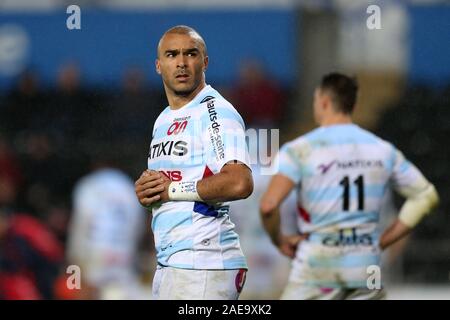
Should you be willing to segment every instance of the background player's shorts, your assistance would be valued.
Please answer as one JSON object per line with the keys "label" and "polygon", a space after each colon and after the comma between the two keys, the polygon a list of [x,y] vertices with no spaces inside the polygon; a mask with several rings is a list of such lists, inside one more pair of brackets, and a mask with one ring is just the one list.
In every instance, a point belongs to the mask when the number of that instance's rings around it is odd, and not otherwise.
{"label": "background player's shorts", "polygon": [[385,295],[380,282],[380,289],[368,289],[368,281],[372,274],[368,268],[369,266],[379,267],[379,262],[380,250],[377,243],[365,245],[338,245],[323,245],[321,237],[325,236],[328,237],[328,234],[311,237],[307,240],[301,242],[297,251],[295,259],[292,262],[292,267],[287,285],[282,295],[281,299],[293,299],[297,300],[320,299],[335,299],[339,300],[350,299],[383,299]]}
{"label": "background player's shorts", "polygon": [[324,288],[313,286],[307,286],[303,284],[289,282],[280,299],[283,300],[376,300],[385,299],[386,294],[384,289],[353,288]]}
{"label": "background player's shorts", "polygon": [[228,270],[196,270],[157,266],[153,282],[153,298],[163,300],[182,300],[186,299],[199,300],[237,300],[245,283],[246,269]]}

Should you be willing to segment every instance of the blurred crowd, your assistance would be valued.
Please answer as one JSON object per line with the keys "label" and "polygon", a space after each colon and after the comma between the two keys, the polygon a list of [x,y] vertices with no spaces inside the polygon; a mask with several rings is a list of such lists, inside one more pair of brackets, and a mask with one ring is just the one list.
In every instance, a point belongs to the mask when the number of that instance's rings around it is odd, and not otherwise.
{"label": "blurred crowd", "polygon": [[[404,153],[424,174],[435,186],[441,196],[440,204],[433,214],[423,221],[420,227],[415,230],[401,257],[397,257],[399,267],[396,281],[414,283],[428,283],[443,284],[448,283],[450,260],[450,235],[448,231],[450,227],[450,217],[448,213],[450,209],[450,186],[448,182],[450,167],[450,150],[447,146],[450,129],[450,85],[438,87],[434,87],[424,84],[416,84],[408,87],[396,103],[388,108],[379,121],[376,132],[379,136],[390,141],[395,145],[400,147]],[[398,206],[400,199],[394,197],[394,201]]]}

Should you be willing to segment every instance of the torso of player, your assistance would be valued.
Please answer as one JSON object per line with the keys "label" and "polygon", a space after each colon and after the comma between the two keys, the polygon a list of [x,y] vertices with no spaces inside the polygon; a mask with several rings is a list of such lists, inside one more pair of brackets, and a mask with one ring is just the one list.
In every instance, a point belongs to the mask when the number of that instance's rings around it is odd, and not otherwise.
{"label": "torso of player", "polygon": [[[240,117],[234,108],[213,89],[208,85],[188,104],[177,110],[165,109],[158,118],[155,123],[148,156],[148,168],[160,172],[173,181],[195,181],[218,173],[229,157],[228,152],[234,148],[225,145],[226,131],[237,127],[244,133],[244,127],[240,123]],[[214,205],[202,202],[176,201],[169,201],[154,207],[152,211],[152,228],[154,233],[158,262],[162,265],[193,269],[229,269],[247,267],[241,251],[238,237],[228,215],[229,203]]]}
{"label": "torso of player", "polygon": [[[389,144],[355,125],[339,125],[328,127],[322,127],[292,142],[289,150],[298,161],[301,178],[297,188],[299,203],[299,215],[301,219],[302,229],[306,232],[334,232],[344,228],[351,228],[356,227],[360,229],[366,227],[372,230],[377,222],[380,210],[393,165],[393,149]],[[367,241],[367,239],[357,239],[357,241]]]}

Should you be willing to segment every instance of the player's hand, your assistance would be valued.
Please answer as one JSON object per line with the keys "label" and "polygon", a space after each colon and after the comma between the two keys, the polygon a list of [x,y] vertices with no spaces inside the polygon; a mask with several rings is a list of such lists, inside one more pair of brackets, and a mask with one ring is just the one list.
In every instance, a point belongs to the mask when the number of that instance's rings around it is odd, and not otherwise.
{"label": "player's hand", "polygon": [[169,201],[168,192],[169,186],[172,181],[166,176],[164,175],[162,175],[162,179],[163,179],[162,185],[164,188],[164,190],[159,194],[160,196],[160,200],[161,202],[165,202]]}
{"label": "player's hand", "polygon": [[280,235],[280,237],[277,246],[281,253],[291,258],[294,258],[297,248],[298,244],[302,241],[307,238],[307,235],[289,235],[291,236]]}
{"label": "player's hand", "polygon": [[135,183],[135,190],[137,197],[142,206],[148,207],[161,200],[161,196],[160,193],[165,190],[164,182],[165,182],[164,178],[165,176],[158,172],[154,170],[145,170],[138,179]]}

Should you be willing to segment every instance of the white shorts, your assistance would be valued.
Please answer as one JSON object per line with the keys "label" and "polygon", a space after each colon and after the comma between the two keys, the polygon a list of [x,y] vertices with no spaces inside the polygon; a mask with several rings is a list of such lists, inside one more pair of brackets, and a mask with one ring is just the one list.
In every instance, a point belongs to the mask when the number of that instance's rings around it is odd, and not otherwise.
{"label": "white shorts", "polygon": [[197,270],[158,266],[153,281],[153,299],[162,300],[237,300],[245,283],[246,273],[246,269],[228,270]]}
{"label": "white shorts", "polygon": [[324,288],[313,286],[309,286],[298,283],[289,282],[284,290],[280,299],[283,300],[378,300],[385,299],[386,295],[384,289],[353,288]]}

